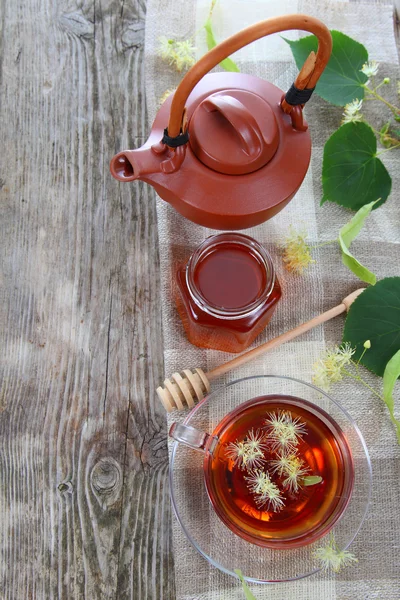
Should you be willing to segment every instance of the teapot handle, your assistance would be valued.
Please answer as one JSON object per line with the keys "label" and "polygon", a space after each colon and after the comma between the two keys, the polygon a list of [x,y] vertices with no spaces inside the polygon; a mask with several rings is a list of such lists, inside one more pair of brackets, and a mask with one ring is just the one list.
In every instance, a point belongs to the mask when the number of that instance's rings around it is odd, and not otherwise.
{"label": "teapot handle", "polygon": [[185,105],[188,97],[195,86],[209,71],[234,52],[254,41],[268,35],[287,30],[302,30],[314,34],[318,39],[318,47],[317,54],[311,51],[294,83],[282,99],[281,106],[285,113],[290,114],[296,106],[303,105],[309,98],[330,57],[332,46],[332,39],[328,28],[319,20],[310,16],[298,14],[293,14],[264,20],[246,28],[225,40],[208,52],[188,71],[175,92],[172,102],[167,132],[169,138],[179,137],[181,133],[186,131]]}

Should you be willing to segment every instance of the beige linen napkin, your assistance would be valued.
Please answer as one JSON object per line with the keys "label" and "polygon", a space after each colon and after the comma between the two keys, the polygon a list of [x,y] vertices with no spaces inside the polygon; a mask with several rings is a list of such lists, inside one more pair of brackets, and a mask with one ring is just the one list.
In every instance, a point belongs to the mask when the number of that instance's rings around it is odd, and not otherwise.
{"label": "beige linen napkin", "polygon": [[[375,476],[371,506],[366,522],[351,548],[360,562],[337,575],[321,574],[294,583],[251,587],[257,598],[312,600],[400,599],[400,452],[386,411],[379,401],[359,386],[348,381],[335,387],[334,397],[344,405],[359,425],[370,452]],[[277,246],[283,239],[290,225],[307,230],[311,244],[336,239],[339,229],[352,215],[347,211],[329,202],[321,208],[321,163],[324,142],[340,123],[341,111],[314,96],[307,106],[307,117],[313,142],[312,161],[303,185],[289,205],[271,221],[244,232],[254,237],[266,247],[272,255],[283,290],[283,296],[272,322],[256,341],[257,345],[289,329],[340,302],[343,297],[360,286],[360,282],[342,265],[337,245],[318,248],[313,253],[316,261],[302,277],[291,276],[283,269]],[[298,12],[313,15],[322,19],[330,29],[338,29],[362,42],[368,49],[370,58],[382,62],[381,72],[393,79],[399,78],[398,59],[393,28],[391,4],[373,3],[369,4],[326,2],[307,0],[219,0],[213,18],[216,37],[221,40],[248,25],[268,17]],[[198,349],[187,341],[172,300],[176,264],[185,260],[199,243],[214,232],[190,223],[159,198],[157,207],[161,273],[165,371],[167,376],[182,368],[201,366],[208,370],[231,357],[220,352]],[[195,33],[199,57],[207,50],[202,27],[209,9],[210,0],[148,0],[145,59],[147,104],[150,130],[162,94],[179,83],[181,76],[161,61],[156,52],[159,35],[184,39]],[[372,214],[354,247],[357,257],[380,277],[399,275],[400,255],[400,155],[393,152],[385,155],[385,162],[393,178],[393,192],[384,207]],[[243,594],[236,580],[211,567],[193,548],[174,518],[173,525],[173,545],[177,599],[216,600],[243,598]],[[290,375],[310,382],[312,366],[328,342],[340,342],[344,319],[340,317],[228,376],[227,381],[253,374]],[[295,78],[297,71],[288,46],[278,35],[258,41],[233,56],[241,71],[267,79],[286,91]],[[381,382],[367,373],[370,383],[376,385]],[[183,417],[174,413],[168,423]],[[295,39],[299,34],[291,32],[284,35]],[[383,124],[385,118],[379,115],[378,122]]]}

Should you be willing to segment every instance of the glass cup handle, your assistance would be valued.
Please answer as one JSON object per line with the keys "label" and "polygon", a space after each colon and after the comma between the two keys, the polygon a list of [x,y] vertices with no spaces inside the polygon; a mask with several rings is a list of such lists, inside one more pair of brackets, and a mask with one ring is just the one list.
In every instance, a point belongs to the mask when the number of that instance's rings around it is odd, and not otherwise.
{"label": "glass cup handle", "polygon": [[[194,427],[174,422],[172,425],[168,435],[178,442],[199,451],[204,452],[208,441],[211,436],[207,433],[199,430]],[[213,444],[209,451],[213,450],[215,444]]]}

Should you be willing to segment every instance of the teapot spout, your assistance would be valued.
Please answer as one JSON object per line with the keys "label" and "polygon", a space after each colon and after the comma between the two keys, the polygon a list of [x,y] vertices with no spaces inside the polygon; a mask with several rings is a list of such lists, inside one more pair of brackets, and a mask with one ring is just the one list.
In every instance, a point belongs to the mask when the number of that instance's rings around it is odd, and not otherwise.
{"label": "teapot spout", "polygon": [[126,182],[134,180],[138,178],[138,169],[134,167],[136,167],[134,158],[132,155],[135,153],[132,151],[124,151],[117,154],[111,159],[110,164],[110,171],[114,178],[120,181]]}
{"label": "teapot spout", "polygon": [[114,178],[122,182],[129,182],[145,178],[143,177],[160,171],[160,160],[152,152],[150,148],[140,148],[133,150],[127,150],[120,152],[113,157],[110,162],[110,172]]}

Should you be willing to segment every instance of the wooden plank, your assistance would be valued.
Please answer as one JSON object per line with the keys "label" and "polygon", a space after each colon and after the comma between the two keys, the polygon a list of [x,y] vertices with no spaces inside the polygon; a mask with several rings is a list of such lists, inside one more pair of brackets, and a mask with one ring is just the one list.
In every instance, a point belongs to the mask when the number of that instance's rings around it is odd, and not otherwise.
{"label": "wooden plank", "polygon": [[73,599],[175,598],[170,547],[170,506],[167,494],[167,461],[165,419],[153,392],[162,375],[162,361],[155,197],[143,184],[119,185],[108,174],[108,160],[121,147],[140,145],[147,132],[144,96],[143,57],[145,1],[137,0],[127,4],[112,0],[95,2],[3,1],[2,6],[1,88],[2,114],[0,133],[4,145],[0,161],[1,248],[4,261],[1,312],[4,356],[0,399],[0,468],[1,590],[4,598]]}
{"label": "wooden plank", "polygon": [[395,36],[399,58],[400,60],[400,0],[395,0],[394,5],[395,10],[394,15],[394,24]]}

